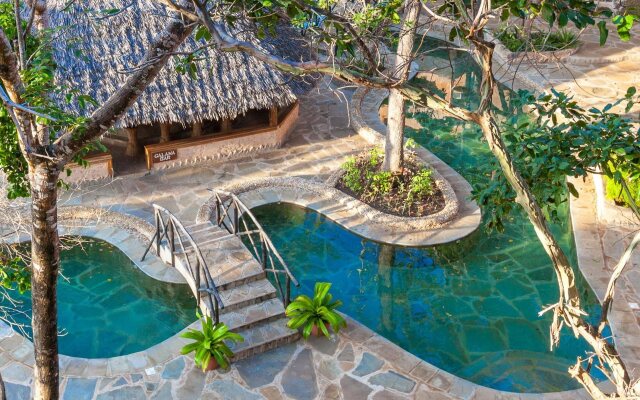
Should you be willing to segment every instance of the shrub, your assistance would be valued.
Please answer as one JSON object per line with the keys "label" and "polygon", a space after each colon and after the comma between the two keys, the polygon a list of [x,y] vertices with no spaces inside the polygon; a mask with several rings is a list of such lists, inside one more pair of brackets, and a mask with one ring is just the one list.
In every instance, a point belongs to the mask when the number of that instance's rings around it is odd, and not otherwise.
{"label": "shrub", "polygon": [[374,173],[371,177],[370,187],[373,195],[383,195],[389,193],[391,190],[393,182],[393,177],[391,171],[379,171],[381,172]]}
{"label": "shrub", "polygon": [[614,201],[618,204],[622,204],[628,207],[632,207],[632,200],[634,205],[640,205],[640,181],[637,179],[631,181],[627,180],[627,185],[632,196],[631,200],[624,190],[621,184],[610,178],[605,177],[606,187],[606,196]]}
{"label": "shrub", "polygon": [[408,188],[408,192],[407,201],[411,202],[417,199],[423,199],[429,195],[433,194],[433,187],[432,170],[425,168],[412,177],[412,178]]}
{"label": "shrub", "polygon": [[343,182],[347,188],[358,194],[363,191],[363,186],[361,180],[361,172],[357,164],[357,161],[355,157],[349,157],[346,162],[341,166],[345,173],[342,178]]}

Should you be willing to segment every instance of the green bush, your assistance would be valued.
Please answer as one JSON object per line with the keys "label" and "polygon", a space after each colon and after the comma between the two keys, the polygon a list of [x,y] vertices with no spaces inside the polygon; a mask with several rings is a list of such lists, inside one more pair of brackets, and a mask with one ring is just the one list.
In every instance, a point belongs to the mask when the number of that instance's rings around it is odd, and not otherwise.
{"label": "green bush", "polygon": [[640,205],[640,182],[638,179],[631,181],[627,181],[627,185],[632,196],[632,199],[629,199],[621,184],[617,182],[613,179],[605,177],[606,187],[606,197],[614,201],[618,204],[622,204],[628,207],[632,205],[631,201],[633,201],[635,205]]}
{"label": "green bush", "polygon": [[408,195],[407,199],[409,202],[413,201],[417,199],[421,200],[430,195],[433,194],[433,187],[432,170],[425,168],[412,177],[408,190]]}
{"label": "green bush", "polygon": [[352,191],[358,194],[362,192],[364,188],[361,181],[361,172],[357,164],[357,159],[354,157],[349,157],[342,167],[344,174],[342,178],[344,185]]}
{"label": "green bush", "polygon": [[393,178],[391,171],[380,171],[375,173],[371,177],[371,181],[370,186],[372,191],[374,195],[383,195],[388,193],[392,190]]}

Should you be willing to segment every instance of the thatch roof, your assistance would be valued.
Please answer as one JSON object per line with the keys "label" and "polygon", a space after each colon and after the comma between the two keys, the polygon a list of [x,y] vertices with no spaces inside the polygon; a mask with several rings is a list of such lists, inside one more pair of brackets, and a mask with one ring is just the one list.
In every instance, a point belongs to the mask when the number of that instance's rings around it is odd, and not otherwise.
{"label": "thatch roof", "polygon": [[[167,23],[168,14],[164,7],[153,0],[84,0],[67,6],[68,0],[49,1],[50,22],[51,28],[61,28],[54,43],[54,56],[57,64],[56,77],[61,87],[69,87],[91,96],[100,103],[124,83],[127,77],[126,70],[136,67],[148,46]],[[250,109],[260,109],[291,104],[308,85],[253,58],[241,53],[224,53],[208,48],[202,55],[206,59],[198,62],[197,80],[176,71],[178,61],[176,56],[166,65],[161,73],[117,124],[122,127],[161,122],[177,122],[185,124],[206,120],[237,117]],[[299,39],[284,40],[276,38],[259,41],[250,33],[243,33],[243,38],[290,58],[306,58],[306,50]],[[178,51],[191,51],[203,45],[192,37]],[[119,9],[120,13],[107,17],[100,17],[101,13],[91,11]],[[68,105],[74,112],[83,113],[76,105]]]}

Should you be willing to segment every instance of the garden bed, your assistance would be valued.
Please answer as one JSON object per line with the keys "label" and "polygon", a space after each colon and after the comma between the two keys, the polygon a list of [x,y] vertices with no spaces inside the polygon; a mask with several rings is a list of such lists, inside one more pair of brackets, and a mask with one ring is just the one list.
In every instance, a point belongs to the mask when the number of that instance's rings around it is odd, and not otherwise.
{"label": "garden bed", "polygon": [[446,204],[445,197],[432,176],[432,170],[419,163],[413,153],[406,152],[404,169],[399,174],[381,170],[383,159],[381,151],[376,148],[368,152],[350,158],[342,167],[342,173],[337,182],[335,187],[339,190],[382,212],[403,217],[421,217],[434,214],[444,209]]}

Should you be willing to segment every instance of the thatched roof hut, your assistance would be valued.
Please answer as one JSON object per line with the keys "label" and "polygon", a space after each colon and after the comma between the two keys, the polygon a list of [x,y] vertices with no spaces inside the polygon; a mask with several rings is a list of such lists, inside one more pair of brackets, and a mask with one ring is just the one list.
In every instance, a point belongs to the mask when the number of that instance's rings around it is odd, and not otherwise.
{"label": "thatched roof hut", "polygon": [[[176,71],[179,61],[175,56],[118,123],[117,127],[130,127],[160,123],[179,123],[184,126],[208,120],[233,119],[251,109],[265,109],[288,106],[296,100],[296,96],[309,85],[242,53],[224,53],[208,48],[199,55],[197,78]],[[135,67],[154,38],[165,26],[169,17],[165,7],[152,0],[86,0],[71,3],[67,0],[56,0],[49,2],[50,27],[60,29],[54,44],[54,56],[57,64],[56,75],[61,87],[70,86],[102,103],[127,79],[127,70]],[[288,33],[288,40],[274,39],[259,41],[251,33],[245,33],[242,38],[279,53],[281,56],[298,59],[305,58],[305,47]],[[192,51],[203,45],[192,37],[180,48],[179,52]],[[103,10],[119,9],[116,15],[106,16]],[[75,112],[82,113],[77,105],[69,105]]]}

